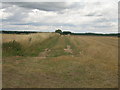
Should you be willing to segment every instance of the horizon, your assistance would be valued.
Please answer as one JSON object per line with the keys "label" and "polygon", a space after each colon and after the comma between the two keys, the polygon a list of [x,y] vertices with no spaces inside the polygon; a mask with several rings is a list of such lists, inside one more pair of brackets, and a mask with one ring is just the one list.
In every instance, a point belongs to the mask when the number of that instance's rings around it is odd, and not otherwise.
{"label": "horizon", "polygon": [[[50,32],[48,32],[46,31],[47,32],[35,30],[30,31],[32,30],[29,31],[27,29],[26,31],[24,30],[3,30],[1,31],[0,29],[0,32],[4,31],[11,32],[15,32],[13,31],[18,32],[30,32],[43,33],[55,33],[55,31],[51,32],[53,31]],[[94,34],[120,34],[119,32],[107,33],[95,32],[72,32],[68,30],[66,31],[66,30],[62,30],[62,32],[66,32],[68,31],[69,32],[74,33],[78,34],[76,33],[81,34],[85,34],[89,33]]]}

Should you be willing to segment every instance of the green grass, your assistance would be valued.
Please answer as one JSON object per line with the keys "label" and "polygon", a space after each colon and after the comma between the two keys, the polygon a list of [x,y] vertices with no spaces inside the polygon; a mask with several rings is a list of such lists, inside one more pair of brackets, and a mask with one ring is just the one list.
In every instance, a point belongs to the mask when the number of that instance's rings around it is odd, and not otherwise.
{"label": "green grass", "polygon": [[3,44],[3,56],[38,56],[40,52],[43,52],[45,50],[43,49],[55,47],[53,46],[56,44],[59,37],[58,35],[51,37],[47,39],[42,42],[37,42],[31,45],[30,46],[28,42],[28,45],[24,46],[20,44],[20,43],[16,41],[12,41],[4,43]]}
{"label": "green grass", "polygon": [[39,42],[33,44],[27,48],[25,48],[26,57],[27,56],[38,56],[40,52],[42,52],[47,48],[51,48],[53,45],[54,47],[54,45],[57,41],[59,37],[60,36],[55,35],[57,36],[51,37],[47,39],[42,42],[39,43]]}
{"label": "green grass", "polygon": [[73,54],[64,51],[64,49],[68,46],[66,45],[70,45],[72,50],[74,51],[72,52],[76,55],[78,53],[78,49],[77,48],[72,42],[72,41],[69,40],[69,37],[61,37],[58,35],[54,35],[56,36],[50,37],[41,42],[37,42],[33,44],[29,45],[29,42],[28,45],[25,46],[20,44],[20,43],[16,41],[12,41],[4,43],[3,44],[3,56],[37,56],[47,48],[51,50],[48,56],[49,57],[55,57],[65,55],[71,55]]}
{"label": "green grass", "polygon": [[3,43],[2,47],[3,45],[3,56],[23,56],[24,54],[23,49],[21,44],[15,41],[11,41],[9,42]]}
{"label": "green grass", "polygon": [[51,48],[51,52],[49,56],[50,57],[56,57],[64,55],[70,55],[70,53],[66,53],[64,50],[68,44],[66,43],[69,43],[65,41],[65,37],[59,37],[59,39],[55,45]]}

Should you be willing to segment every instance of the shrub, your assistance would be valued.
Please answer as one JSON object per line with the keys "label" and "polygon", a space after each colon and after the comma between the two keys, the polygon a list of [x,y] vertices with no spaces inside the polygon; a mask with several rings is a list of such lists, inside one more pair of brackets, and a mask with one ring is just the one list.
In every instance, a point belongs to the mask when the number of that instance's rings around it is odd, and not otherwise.
{"label": "shrub", "polygon": [[13,41],[12,41],[4,43],[3,43],[2,47],[3,45],[3,56],[23,56],[23,52],[21,44],[15,41],[15,40]]}

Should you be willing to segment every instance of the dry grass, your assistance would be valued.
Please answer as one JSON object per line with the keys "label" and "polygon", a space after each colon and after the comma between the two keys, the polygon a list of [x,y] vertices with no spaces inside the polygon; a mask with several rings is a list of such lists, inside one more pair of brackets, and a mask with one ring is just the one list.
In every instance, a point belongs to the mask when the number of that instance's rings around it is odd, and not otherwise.
{"label": "dry grass", "polygon": [[[38,35],[38,37],[44,37],[42,47],[44,47],[44,51],[39,54],[38,56],[34,57],[28,57],[30,56],[24,57],[20,56],[4,57],[3,60],[3,87],[12,87],[16,88],[20,87],[29,88],[114,88],[118,87],[118,38],[116,37],[107,37],[99,36],[101,37],[95,36],[59,36],[53,35],[56,39],[50,38],[49,40],[49,38],[52,34],[51,33],[49,37],[46,33],[42,36],[42,34],[34,34],[31,38],[37,38],[32,42],[36,43],[35,40],[38,40],[37,42],[39,42],[37,36]],[[11,38],[14,36],[8,34],[6,38],[5,36],[7,35],[3,35],[4,40],[2,41],[7,42],[10,40],[14,40]],[[64,48],[65,49],[68,48],[68,45],[72,51],[72,53],[65,52]],[[24,37],[27,42],[28,35],[23,35],[17,36],[16,34],[16,37]],[[19,41],[18,42],[22,43],[24,41],[19,39],[21,38],[14,38]],[[41,57],[41,54],[45,54],[45,58]],[[8,38],[9,37],[8,41],[4,39]],[[44,39],[48,38],[48,40]],[[44,40],[46,41],[48,42],[44,42]]]}
{"label": "dry grass", "polygon": [[29,44],[29,43],[34,44],[36,42],[41,42],[46,39],[54,35],[53,33],[39,33],[35,34],[8,34],[10,35],[6,34],[2,34],[2,42],[4,43],[5,42],[9,42],[14,40],[22,44],[22,45]]}

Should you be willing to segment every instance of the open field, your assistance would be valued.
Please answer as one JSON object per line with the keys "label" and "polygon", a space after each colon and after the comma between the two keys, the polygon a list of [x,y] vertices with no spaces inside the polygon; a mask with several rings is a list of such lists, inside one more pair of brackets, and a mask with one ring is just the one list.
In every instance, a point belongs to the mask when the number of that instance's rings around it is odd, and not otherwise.
{"label": "open field", "polygon": [[118,38],[116,37],[98,36],[79,36],[61,35],[53,33],[39,33],[37,34],[19,34],[21,35],[13,34],[3,34],[3,62],[2,60],[3,66],[3,77],[2,75],[3,81],[3,88],[21,88],[19,87],[28,88],[113,88],[118,87]]}

